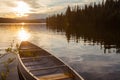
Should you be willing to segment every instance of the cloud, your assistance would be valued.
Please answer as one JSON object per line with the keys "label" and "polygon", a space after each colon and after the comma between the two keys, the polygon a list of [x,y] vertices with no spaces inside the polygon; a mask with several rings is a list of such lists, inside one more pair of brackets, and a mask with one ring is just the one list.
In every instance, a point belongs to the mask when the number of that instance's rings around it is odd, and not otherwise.
{"label": "cloud", "polygon": [[18,6],[14,3],[17,1],[8,1],[6,0],[2,2],[4,3],[4,4],[9,7],[15,7]]}
{"label": "cloud", "polygon": [[17,6],[16,3],[18,0],[11,1],[9,0],[1,0],[0,3],[1,5],[2,3],[2,6],[12,7],[16,7]]}
{"label": "cloud", "polygon": [[36,8],[40,8],[42,6],[39,4],[39,0],[21,0],[27,3],[30,7],[36,9]]}
{"label": "cloud", "polygon": [[27,19],[35,19],[46,18],[47,14],[37,13],[33,13],[29,14],[29,15]]}
{"label": "cloud", "polygon": [[82,5],[97,1],[101,1],[99,0],[21,0],[27,3],[29,6],[30,4],[31,10],[31,12],[36,13],[52,13],[57,11],[62,10],[68,6],[68,5],[72,6],[77,5]]}
{"label": "cloud", "polygon": [[70,5],[70,6],[81,5],[88,4],[92,2],[97,2],[97,3],[103,0],[11,0],[13,1],[7,0],[1,0],[0,3],[1,7],[0,8],[0,16],[2,16],[6,14],[7,16],[9,13],[14,15],[14,11],[12,9],[16,7],[17,6],[16,2],[21,1],[22,1],[29,5],[30,9],[30,13],[28,13],[30,17],[31,16],[37,18],[36,16],[42,15],[39,17],[44,17],[50,14],[58,13],[63,12],[64,12],[67,6]]}

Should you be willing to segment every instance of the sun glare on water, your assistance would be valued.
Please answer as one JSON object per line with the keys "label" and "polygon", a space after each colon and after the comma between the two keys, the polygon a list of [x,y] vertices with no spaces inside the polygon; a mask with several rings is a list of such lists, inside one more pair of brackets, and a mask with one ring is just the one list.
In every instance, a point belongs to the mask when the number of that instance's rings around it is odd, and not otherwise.
{"label": "sun glare on water", "polygon": [[22,29],[18,32],[18,38],[22,41],[26,41],[30,38],[30,34],[26,31],[25,32],[24,28],[20,28]]}

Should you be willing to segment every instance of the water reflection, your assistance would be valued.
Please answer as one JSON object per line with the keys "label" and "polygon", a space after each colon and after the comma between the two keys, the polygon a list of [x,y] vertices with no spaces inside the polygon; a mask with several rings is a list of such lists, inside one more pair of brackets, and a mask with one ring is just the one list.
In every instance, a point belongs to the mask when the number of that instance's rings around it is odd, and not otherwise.
{"label": "water reflection", "polygon": [[29,31],[28,33],[23,27],[19,30],[18,34],[18,38],[22,41],[27,41],[30,37]]}
{"label": "water reflection", "polygon": [[120,53],[120,36],[119,38],[120,32],[117,30],[115,30],[111,31],[107,29],[105,30],[100,30],[96,29],[92,31],[87,29],[84,30],[78,27],[79,28],[74,28],[75,26],[74,27],[70,27],[70,26],[67,28],[61,27],[57,26],[59,27],[53,26],[46,26],[50,29],[51,29],[56,32],[65,32],[65,36],[66,36],[68,42],[72,41],[70,40],[77,42],[75,43],[80,43],[81,40],[84,41],[85,46],[86,44],[89,45],[93,46],[98,45],[102,48],[100,49],[104,49],[104,53],[111,53],[115,52],[116,53]]}
{"label": "water reflection", "polygon": [[25,25],[24,21],[23,23],[22,21],[21,25]]}

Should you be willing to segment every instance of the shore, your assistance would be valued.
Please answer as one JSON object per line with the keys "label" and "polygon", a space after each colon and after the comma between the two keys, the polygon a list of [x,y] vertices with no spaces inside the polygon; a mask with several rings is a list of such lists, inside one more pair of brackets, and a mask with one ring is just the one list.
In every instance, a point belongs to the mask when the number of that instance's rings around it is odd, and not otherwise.
{"label": "shore", "polygon": [[19,80],[19,78],[17,70],[17,63],[18,65],[17,55],[13,53],[7,53],[1,56],[0,57],[0,80]]}

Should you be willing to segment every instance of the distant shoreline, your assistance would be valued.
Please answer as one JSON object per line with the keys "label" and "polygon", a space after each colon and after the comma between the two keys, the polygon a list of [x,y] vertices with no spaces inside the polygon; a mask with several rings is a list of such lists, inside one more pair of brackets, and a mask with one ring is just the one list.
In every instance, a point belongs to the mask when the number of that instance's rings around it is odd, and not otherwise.
{"label": "distant shoreline", "polygon": [[36,23],[28,23],[22,22],[20,23],[0,23],[0,27],[5,26],[26,26],[31,25],[38,26],[42,24],[42,25],[46,25],[46,22]]}
{"label": "distant shoreline", "polygon": [[0,18],[0,23],[23,23],[21,22],[28,23],[45,23],[46,21],[46,19],[18,19],[6,18]]}

